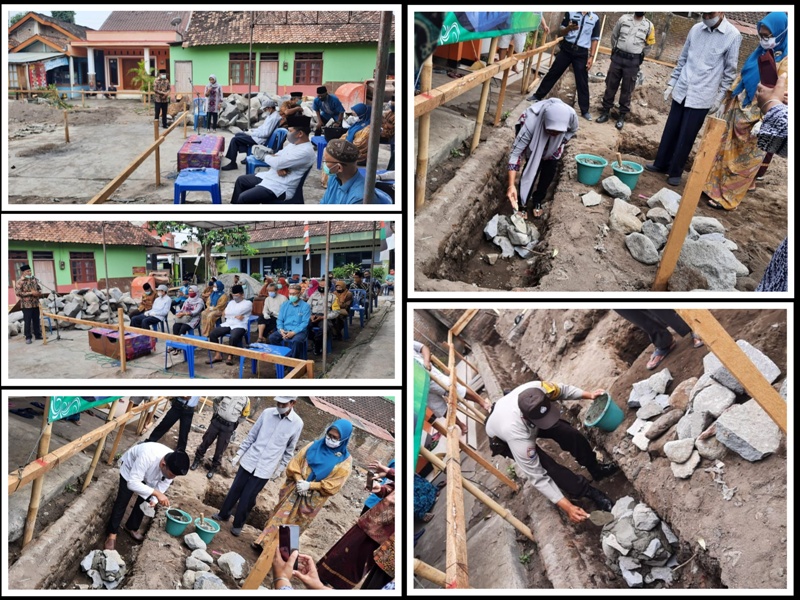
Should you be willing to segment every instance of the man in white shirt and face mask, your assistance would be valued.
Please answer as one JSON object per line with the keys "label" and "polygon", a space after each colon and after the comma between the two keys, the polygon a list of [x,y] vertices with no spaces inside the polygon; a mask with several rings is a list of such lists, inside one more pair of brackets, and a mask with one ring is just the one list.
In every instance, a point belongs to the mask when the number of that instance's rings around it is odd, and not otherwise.
{"label": "man in white shirt and face mask", "polygon": [[166,285],[162,284],[156,288],[157,296],[153,302],[152,308],[138,315],[134,316],[131,320],[131,326],[148,329],[154,325],[165,322],[172,305],[172,300],[167,293],[168,289]]}
{"label": "man in white shirt and face mask", "polygon": [[[230,334],[230,346],[243,347],[243,340],[249,326],[249,318],[252,312],[252,302],[244,299],[244,290],[242,285],[232,285],[231,292],[231,299],[226,306],[223,321],[220,326],[213,329],[210,333],[209,338],[211,342],[218,343],[221,337]],[[208,364],[222,360],[222,354],[217,352]],[[231,355],[229,355],[226,362],[229,366],[233,364]]]}

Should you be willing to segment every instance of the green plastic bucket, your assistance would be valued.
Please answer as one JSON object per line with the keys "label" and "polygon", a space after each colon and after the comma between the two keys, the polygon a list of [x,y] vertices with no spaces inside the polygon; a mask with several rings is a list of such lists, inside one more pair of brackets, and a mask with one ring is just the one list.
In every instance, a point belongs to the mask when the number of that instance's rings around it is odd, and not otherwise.
{"label": "green plastic bucket", "polygon": [[[577,164],[577,177],[579,182],[588,185],[594,185],[598,183],[602,175],[604,168],[608,165],[608,161],[601,157],[589,154],[580,154],[575,157]],[[586,161],[595,161],[602,164],[592,164]]]}
{"label": "green plastic bucket", "polygon": [[167,510],[166,515],[167,519],[165,528],[167,533],[175,537],[182,535],[186,528],[192,520],[191,515],[177,508],[171,508]]}
{"label": "green plastic bucket", "polygon": [[220,531],[220,525],[215,521],[205,517],[205,527],[209,529],[201,528],[201,520],[199,517],[194,520],[195,531],[208,546],[216,533]]}
{"label": "green plastic bucket", "polygon": [[621,424],[624,419],[624,413],[614,402],[609,393],[605,393],[594,400],[587,413],[583,424],[588,427],[597,427],[607,432],[612,432]]}
{"label": "green plastic bucket", "polygon": [[640,175],[644,170],[642,166],[635,162],[622,160],[623,166],[629,167],[634,169],[634,171],[624,171],[620,169],[617,161],[612,162],[611,165],[613,171],[615,175],[633,191],[638,181]]}

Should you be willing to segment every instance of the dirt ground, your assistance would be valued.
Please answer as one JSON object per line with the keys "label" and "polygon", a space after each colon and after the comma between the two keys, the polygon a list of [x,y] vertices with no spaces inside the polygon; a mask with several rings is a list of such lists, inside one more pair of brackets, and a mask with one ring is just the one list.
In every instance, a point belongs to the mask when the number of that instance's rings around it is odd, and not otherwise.
{"label": "dirt ground", "polygon": [[[647,266],[633,259],[624,243],[624,235],[614,232],[603,234],[613,202],[600,185],[590,186],[579,183],[574,158],[579,153],[593,153],[614,162],[618,150],[624,159],[642,164],[653,162],[670,106],[662,97],[672,68],[645,61],[642,67],[644,82],[635,89],[628,118],[621,132],[615,129],[616,109],[612,109],[610,122],[599,124],[579,118],[579,133],[566,147],[555,182],[548,193],[543,218],[533,221],[544,235],[532,258],[499,259],[493,266],[487,263],[485,255],[499,252],[499,248],[486,240],[481,231],[475,231],[471,254],[456,270],[459,281],[499,290],[532,289],[539,291],[646,290],[651,288],[658,265]],[[726,237],[739,245],[734,255],[751,270],[749,276],[737,279],[737,290],[752,291],[761,279],[775,249],[787,234],[787,160],[775,157],[757,190],[749,193],[736,211],[721,211],[710,208],[701,196],[696,215],[717,218],[726,227]],[[640,177],[630,202],[647,212],[646,199],[666,185],[666,176],[645,171]],[[607,73],[610,57],[600,54],[591,71],[594,76],[590,81],[591,113],[597,118],[606,83],[594,75]],[[436,189],[454,177],[465,158],[457,157],[448,160],[431,171],[428,178],[429,189]],[[704,280],[679,268],[670,282],[670,291],[685,291],[705,287]],[[574,75],[567,71],[550,93],[578,109],[575,94]],[[586,208],[579,197],[592,189],[605,198],[599,206]],[[702,130],[685,169],[682,183],[675,191],[682,193],[692,166],[693,157],[702,137]],[[505,198],[498,198],[499,213],[509,215],[513,212]],[[505,181],[505,156],[498,161],[497,176]],[[511,87],[509,96],[523,103],[523,97]],[[602,177],[613,175],[610,167],[606,167]],[[483,131],[491,131],[491,125],[486,124]]]}

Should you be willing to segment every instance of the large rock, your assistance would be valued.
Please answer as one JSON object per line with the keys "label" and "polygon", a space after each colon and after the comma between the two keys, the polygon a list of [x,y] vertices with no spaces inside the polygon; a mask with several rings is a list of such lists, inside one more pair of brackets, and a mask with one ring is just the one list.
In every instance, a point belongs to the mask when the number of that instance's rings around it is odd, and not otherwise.
{"label": "large rock", "polygon": [[123,293],[119,288],[115,287],[116,288],[111,288],[109,291],[111,297],[114,301],[118,301],[122,298],[123,294]]}
{"label": "large rock", "polygon": [[664,581],[665,585],[670,586],[673,581],[672,568],[664,566],[666,567],[653,567],[645,578],[645,582],[649,584],[657,580]]}
{"label": "large rock", "polygon": [[219,557],[218,562],[218,566],[226,573],[236,580],[243,579],[249,571],[247,567],[247,562],[242,556],[235,552],[228,552]]}
{"label": "large rock", "polygon": [[777,425],[757,403],[753,398],[743,404],[733,406],[724,412],[716,422],[716,437],[723,444],[747,460],[753,462],[762,459],[776,451],[780,443],[781,433]]}
{"label": "large rock", "polygon": [[623,569],[621,569],[622,574],[625,581],[629,588],[639,588],[643,587],[643,578],[641,573],[637,571],[630,571]]}
{"label": "large rock", "polygon": [[582,201],[584,206],[588,207],[595,206],[601,203],[604,198],[599,194],[593,190],[582,196]]}
{"label": "large rock", "polygon": [[198,573],[194,585],[194,589],[205,590],[226,590],[228,589],[219,577],[211,573]]}
{"label": "large rock", "polygon": [[707,439],[702,439],[698,437],[695,441],[695,447],[702,458],[705,458],[712,461],[721,460],[727,453],[727,447],[719,441],[716,437],[711,437]]}
{"label": "large rock", "polygon": [[646,531],[651,530],[659,524],[660,520],[658,516],[650,507],[643,503],[638,503],[633,511],[633,520],[635,528],[639,530]]}
{"label": "large rock", "polygon": [[734,242],[724,237],[724,234],[720,233],[713,232],[700,235],[699,239],[708,242],[721,244],[729,250],[734,251],[738,250],[738,245]]}
{"label": "large rock", "polygon": [[199,548],[192,552],[191,556],[205,563],[209,564],[213,564],[213,557],[204,550]]}
{"label": "large rock", "polygon": [[[672,218],[667,210],[660,206],[657,206],[647,211],[646,218],[654,223],[666,226],[672,222]],[[665,231],[668,233],[668,231],[665,226]]]}
{"label": "large rock", "polygon": [[696,268],[706,277],[710,290],[719,291],[734,291],[737,276],[745,276],[749,274],[749,270],[735,257],[731,251],[721,245],[701,240],[695,241],[687,238],[683,245],[679,259],[678,264]]}
{"label": "large rock", "polygon": [[82,303],[76,301],[72,301],[65,304],[64,309],[64,315],[71,318],[76,318],[82,310]]}
{"label": "large rock", "polygon": [[735,397],[735,393],[726,387],[718,384],[714,384],[705,388],[693,398],[693,410],[698,411],[706,411],[715,417],[719,417],[723,412],[734,403]]}
{"label": "large rock", "polygon": [[194,532],[184,536],[184,543],[192,550],[201,549],[206,550],[207,546],[205,542],[200,537],[196,532]]}
{"label": "large rock", "polygon": [[99,305],[101,301],[99,297],[96,293],[92,291],[88,291],[83,297],[85,302],[89,304],[95,304],[95,303]]}
{"label": "large rock", "polygon": [[197,571],[210,571],[209,565],[193,556],[186,557],[186,569]]}
{"label": "large rock", "polygon": [[683,463],[679,463],[671,462],[670,465],[673,473],[676,478],[683,479],[689,478],[699,464],[701,459],[699,454],[695,449],[688,460]]}
{"label": "large rock", "polygon": [[84,313],[94,316],[100,314],[100,305],[97,301],[93,303],[89,304],[84,308]]}
{"label": "large rock", "polygon": [[626,496],[619,499],[614,505],[611,512],[616,519],[620,519],[627,515],[627,513],[631,513],[635,507],[636,503],[635,499],[630,496]]}
{"label": "large rock", "polygon": [[675,441],[669,442],[664,446],[664,451],[668,459],[675,463],[683,463],[687,461],[695,450],[695,439],[691,438],[686,438]]}
{"label": "large rock", "polygon": [[689,438],[695,439],[706,429],[712,420],[711,416],[707,412],[691,411],[685,414],[680,420],[677,425],[677,432],[679,440]]}
{"label": "large rock", "polygon": [[647,236],[641,233],[633,232],[626,236],[625,243],[633,258],[644,264],[651,265],[659,263],[658,249],[652,240]]}
{"label": "large rock", "polygon": [[[642,224],[642,234],[648,237],[653,243],[656,249],[660,249],[666,244],[668,237],[668,229],[661,223],[648,220]],[[662,209],[651,209],[651,213],[654,210],[664,210]]]}
{"label": "large rock", "polygon": [[[722,385],[730,389],[737,394],[744,394],[744,388],[722,364],[720,360],[712,353],[709,352],[703,359],[705,372],[709,374],[712,378]],[[754,364],[765,378],[771,383],[775,381],[781,373],[777,365],[758,349],[754,347],[744,340],[737,340],[737,344]]]}
{"label": "large rock", "polygon": [[519,231],[515,228],[509,228],[507,232],[507,236],[510,242],[515,246],[525,246],[531,241],[530,237],[527,233],[523,233]]}
{"label": "large rock", "polygon": [[664,368],[650,377],[646,380],[653,391],[658,395],[664,394],[666,390],[673,378],[668,368]]}
{"label": "large rock", "polygon": [[193,570],[186,570],[183,575],[181,584],[184,589],[193,589],[196,578],[198,572]]}
{"label": "large rock", "polygon": [[680,205],[681,195],[668,188],[663,188],[647,200],[648,206],[652,208],[659,206],[663,207],[674,218],[677,214]]}
{"label": "large rock", "polygon": [[618,198],[615,198],[613,207],[610,214],[609,221],[609,228],[625,235],[631,233],[640,233],[642,228],[642,223],[636,215],[640,212],[638,208]]}
{"label": "large rock", "polygon": [[502,250],[501,256],[504,258],[510,258],[514,256],[514,247],[511,243],[507,237],[501,236],[497,236],[492,240],[495,245],[499,246]]}
{"label": "large rock", "polygon": [[654,421],[652,426],[645,435],[649,439],[653,441],[665,433],[680,420],[683,415],[682,410],[673,409],[660,416]]}
{"label": "large rock", "polygon": [[633,436],[632,443],[642,451],[647,451],[648,449],[649,440],[646,435],[650,428],[652,428],[652,422],[646,422],[645,426],[640,432]]}
{"label": "large rock", "polygon": [[640,407],[636,414],[637,418],[646,420],[662,414],[664,410],[662,406],[655,400],[649,400]]}
{"label": "large rock", "polygon": [[628,401],[628,407],[637,409],[649,402],[654,400],[658,394],[653,390],[648,380],[644,380],[639,382],[635,382],[632,386]]}
{"label": "large rock", "polygon": [[696,216],[691,219],[691,225],[699,235],[703,234],[716,233],[725,234],[725,229],[721,222],[715,218],[711,217]]}
{"label": "large rock", "polygon": [[498,234],[498,226],[500,218],[500,214],[495,214],[492,218],[487,224],[484,229],[484,233],[488,241],[489,240],[493,240]]}
{"label": "large rock", "polygon": [[606,192],[615,198],[620,198],[627,201],[631,195],[631,189],[616,176],[615,175],[606,178],[602,181],[602,185]]}
{"label": "large rock", "polygon": [[703,390],[712,385],[715,385],[716,383],[709,373],[705,372],[699,379],[695,377],[695,383],[691,389],[689,396],[690,404],[696,396]]}

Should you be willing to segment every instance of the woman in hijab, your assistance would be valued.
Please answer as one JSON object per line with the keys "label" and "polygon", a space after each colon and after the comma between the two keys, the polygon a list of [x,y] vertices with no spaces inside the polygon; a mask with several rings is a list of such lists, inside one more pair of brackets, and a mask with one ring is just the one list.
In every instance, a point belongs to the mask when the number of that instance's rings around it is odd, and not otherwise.
{"label": "woman in hijab", "polygon": [[206,111],[207,115],[206,120],[207,128],[216,133],[219,111],[221,107],[223,96],[222,88],[217,82],[215,75],[209,75],[209,83],[205,89],[205,96],[207,99]]}
{"label": "woman in hijab", "polygon": [[211,295],[209,299],[209,309],[204,312],[202,316],[202,323],[201,328],[203,336],[208,337],[212,329],[216,326],[216,322],[224,313],[229,299],[227,294],[223,291],[225,287],[223,281],[215,281],[215,290]]}
{"label": "woman in hijab", "polygon": [[277,287],[277,293],[284,296],[288,298],[289,296],[289,285],[287,281],[284,277],[279,277]]}
{"label": "woman in hijab", "polygon": [[295,455],[286,467],[286,480],[278,495],[279,499],[270,519],[262,532],[254,542],[257,550],[266,549],[266,556],[274,555],[277,542],[278,526],[288,524],[299,525],[303,532],[309,527],[327,500],[339,492],[347,481],[352,469],[352,458],[348,450],[348,446],[352,433],[352,425],[347,419],[338,419],[327,428],[319,439],[307,445]]}
{"label": "woman in hijab", "polygon": [[273,282],[273,278],[264,276],[264,282],[262,287],[256,296],[262,297],[266,297],[268,294],[268,286]]}
{"label": "woman in hijab", "polygon": [[[201,318],[201,313],[205,306],[203,299],[198,294],[198,287],[193,285],[189,287],[188,296],[179,312],[176,315],[176,320],[173,326],[173,334],[179,336],[193,332],[199,323]],[[182,351],[177,348],[170,348],[171,354],[177,354]]]}
{"label": "woman in hijab", "polygon": [[302,299],[307,301],[317,290],[319,286],[319,280],[312,278],[306,290],[302,295],[301,299]]}
{"label": "woman in hijab", "polygon": [[349,318],[349,312],[353,299],[353,294],[348,289],[344,280],[336,280],[333,296],[332,310],[337,313],[337,316],[331,320],[331,324],[334,334],[334,340],[342,340],[342,331],[344,328],[345,320]]}
{"label": "woman in hijab", "polygon": [[[542,204],[549,186],[555,177],[558,161],[563,154],[565,143],[575,135],[578,129],[577,115],[572,108],[557,98],[550,98],[532,104],[521,116],[517,124],[518,132],[513,145],[508,165],[508,185],[507,196],[515,210],[520,210],[520,201],[523,209],[531,207],[535,218],[542,216]],[[516,184],[517,173],[520,169],[523,156],[526,160],[520,181],[520,194],[517,193]],[[534,184],[538,175],[538,182],[534,191]]]}
{"label": "woman in hijab", "polygon": [[362,165],[366,163],[366,159],[368,147],[369,135],[371,120],[371,107],[360,102],[352,107],[350,113],[357,117],[356,121],[341,138],[354,144],[359,149],[359,158],[357,164]]}
{"label": "woman in hijab", "polygon": [[747,59],[739,75],[728,92],[717,116],[726,120],[726,128],[716,158],[703,190],[707,197],[707,204],[716,209],[735,210],[748,192],[756,188],[755,178],[766,159],[765,152],[758,147],[757,137],[751,130],[763,117],[755,98],[760,79],[758,62],[762,55],[771,54],[776,64],[778,76],[789,73],[788,49],[788,18],[785,12],[772,12],[756,25],[761,42]]}

